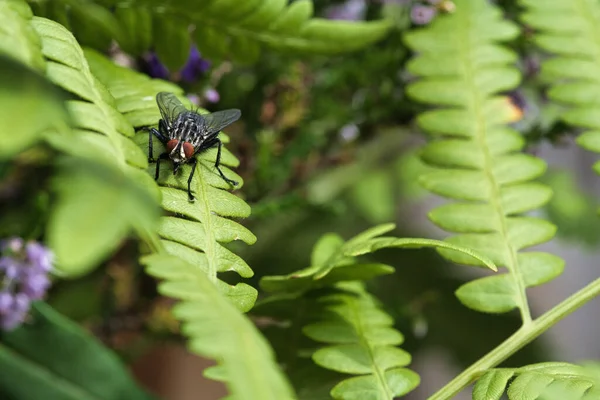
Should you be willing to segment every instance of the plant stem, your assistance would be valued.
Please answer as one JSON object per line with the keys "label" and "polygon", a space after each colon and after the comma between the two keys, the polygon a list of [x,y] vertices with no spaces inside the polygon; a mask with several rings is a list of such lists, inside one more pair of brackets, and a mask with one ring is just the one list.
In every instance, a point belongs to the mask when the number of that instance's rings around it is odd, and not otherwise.
{"label": "plant stem", "polygon": [[438,400],[451,399],[459,393],[467,386],[489,369],[495,367],[539,336],[559,321],[579,308],[600,294],[600,278],[594,281],[533,321],[525,324],[517,331],[493,350],[477,361],[430,397],[428,400]]}

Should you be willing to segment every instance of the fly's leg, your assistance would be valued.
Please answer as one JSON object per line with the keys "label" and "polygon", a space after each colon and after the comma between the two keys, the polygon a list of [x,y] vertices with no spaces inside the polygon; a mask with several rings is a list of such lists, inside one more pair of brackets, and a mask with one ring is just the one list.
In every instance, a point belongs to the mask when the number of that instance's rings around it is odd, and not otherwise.
{"label": "fly's leg", "polygon": [[236,186],[239,184],[235,181],[226,177],[219,167],[220,163],[221,155],[222,142],[217,138],[218,139],[214,139],[214,143],[218,144],[218,148],[217,153],[216,160],[214,165],[223,179],[231,185]]}
{"label": "fly's leg", "polygon": [[196,201],[192,193],[191,188],[191,183],[196,169],[197,163],[197,159],[194,157],[192,157],[189,162],[192,166],[191,172],[188,178],[187,185],[188,183],[188,198],[190,202]]}
{"label": "fly's leg", "polygon": [[153,155],[153,140],[152,135],[156,136],[162,143],[166,143],[169,139],[162,133],[164,130],[164,123],[162,119],[159,122],[160,131],[153,128],[143,128],[148,130],[149,134],[148,151],[148,162],[150,163],[155,162]]}
{"label": "fly's leg", "polygon": [[166,152],[165,152],[161,154],[156,161],[156,165],[155,180],[158,180],[159,174],[160,161],[163,159],[167,159],[169,158],[169,154]]}

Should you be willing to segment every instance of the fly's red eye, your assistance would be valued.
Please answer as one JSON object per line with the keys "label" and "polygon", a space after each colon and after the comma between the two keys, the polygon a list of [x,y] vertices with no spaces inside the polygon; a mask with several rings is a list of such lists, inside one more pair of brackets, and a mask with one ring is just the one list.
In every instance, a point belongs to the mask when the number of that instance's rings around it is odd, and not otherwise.
{"label": "fly's red eye", "polygon": [[195,150],[192,144],[188,142],[184,142],[183,145],[184,153],[186,158],[191,158],[194,154]]}
{"label": "fly's red eye", "polygon": [[176,139],[172,139],[168,141],[166,145],[167,150],[169,153],[173,151],[173,150],[177,145],[180,142]]}

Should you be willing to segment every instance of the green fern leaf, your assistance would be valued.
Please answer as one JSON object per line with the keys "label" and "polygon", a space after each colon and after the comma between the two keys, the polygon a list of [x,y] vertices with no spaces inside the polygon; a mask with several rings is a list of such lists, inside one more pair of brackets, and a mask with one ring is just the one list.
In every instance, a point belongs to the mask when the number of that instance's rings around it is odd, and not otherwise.
{"label": "green fern leaf", "polygon": [[[600,3],[588,0],[562,0],[554,1],[550,4],[541,3],[534,0],[520,0],[521,5],[526,9],[522,17],[525,22],[537,31],[534,36],[536,44],[554,56],[542,63],[542,73],[552,83],[548,95],[553,100],[567,106],[561,117],[567,123],[585,130],[577,139],[578,144],[592,152],[600,152],[600,131],[599,106],[597,94],[600,90],[598,79],[600,75],[600,35],[597,31],[597,27],[600,22]],[[595,172],[600,173],[600,161],[594,165]]]}
{"label": "green fern leaf", "polygon": [[[38,38],[32,41],[31,45],[41,44],[41,52],[46,59],[46,77],[55,84],[78,96],[82,100],[68,100],[66,105],[76,129],[53,129],[44,132],[45,138],[51,145],[62,152],[77,157],[82,171],[92,172],[86,167],[98,162],[106,165],[108,171],[112,166],[117,168],[109,180],[115,178],[117,186],[130,187],[146,192],[143,198],[147,205],[139,209],[144,224],[124,217],[117,233],[112,231],[110,243],[103,240],[100,230],[88,229],[74,230],[72,226],[92,219],[84,205],[84,194],[67,185],[56,184],[58,201],[47,227],[48,242],[56,254],[59,268],[64,275],[73,276],[87,272],[115,248],[132,228],[139,234],[144,234],[141,230],[150,229],[157,216],[154,207],[156,197],[156,185],[140,170],[146,166],[143,154],[128,137],[133,136],[133,129],[124,117],[113,107],[114,99],[91,73],[81,49],[71,33],[58,23],[34,16],[29,22]],[[122,208],[127,202],[120,204],[122,196],[115,196],[114,184],[100,185],[96,194],[106,200],[101,210],[105,216],[109,213],[116,215],[127,208]],[[20,2],[21,11],[27,7],[26,3]],[[93,218],[101,218],[101,214],[95,214]],[[129,194],[134,198],[133,192],[123,191]],[[77,180],[83,186],[84,180]],[[62,176],[69,175],[66,171]]]}
{"label": "green fern leaf", "polygon": [[[432,140],[423,150],[422,158],[437,169],[422,176],[422,184],[432,192],[458,201],[435,209],[429,215],[430,219],[445,230],[459,234],[446,239],[450,243],[468,248],[488,257],[497,265],[507,268],[507,274],[472,281],[457,290],[458,299],[469,307],[484,312],[499,313],[518,308],[525,322],[531,320],[525,289],[551,280],[562,272],[564,261],[552,255],[539,252],[520,252],[520,250],[549,240],[555,234],[555,226],[543,220],[520,216],[546,203],[552,194],[545,185],[529,182],[544,173],[545,163],[533,156],[517,153],[525,146],[522,137],[507,126],[513,119],[511,103],[498,94],[516,87],[520,79],[517,69],[511,66],[516,59],[516,55],[498,43],[515,38],[519,31],[512,23],[504,20],[498,7],[487,2],[457,0],[455,13],[440,16],[427,27],[406,34],[406,43],[418,54],[408,64],[409,71],[422,78],[409,86],[408,92],[415,100],[442,107],[419,114],[417,121],[420,127],[432,134]],[[443,256],[457,263],[480,266],[480,262],[453,251],[439,250]]]}
{"label": "green fern leaf", "polygon": [[226,382],[232,398],[252,400],[258,399],[273,400],[291,400],[296,398],[286,379],[276,364],[272,350],[250,321],[222,297],[208,277],[195,266],[177,257],[167,254],[156,254],[142,258],[142,262],[147,265],[149,274],[165,279],[159,286],[159,291],[164,295],[183,300],[173,308],[174,315],[184,323],[182,331],[191,338],[189,345],[191,350],[198,354],[219,360],[218,377]]}
{"label": "green fern leaf", "polygon": [[[249,230],[228,218],[244,218],[250,214],[250,208],[243,200],[227,191],[230,187],[216,172],[214,168],[216,149],[212,149],[198,156],[199,161],[192,185],[197,198],[196,202],[190,203],[187,197],[187,177],[190,171],[188,164],[181,167],[182,172],[175,177],[164,162],[159,178],[161,188],[163,208],[171,214],[162,218],[158,230],[163,245],[167,251],[201,268],[207,275],[241,310],[246,311],[252,307],[257,297],[257,290],[244,283],[239,283],[233,286],[218,280],[217,273],[234,270],[244,278],[252,277],[253,272],[243,260],[221,244],[241,240],[248,244],[253,244],[257,239]],[[98,53],[89,49],[86,54],[94,72],[107,87],[116,100],[117,109],[136,127],[156,125],[161,116],[155,101],[155,96],[159,91],[168,90],[180,95],[181,89],[167,82],[151,79],[145,76],[114,64]],[[225,174],[240,182],[241,178],[227,167],[235,167],[240,162],[224,147],[221,160]],[[144,151],[148,151],[148,132],[136,134],[135,140]],[[164,149],[155,140],[155,157]],[[150,175],[154,176],[156,166],[150,165],[148,171]]]}
{"label": "green fern leaf", "polygon": [[142,55],[145,51],[151,47],[153,38],[152,31],[152,14],[148,9],[139,7],[135,8],[121,5],[117,5],[115,11],[115,16],[118,20],[124,35],[119,43],[125,52],[137,56]]}
{"label": "green fern leaf", "polygon": [[[392,27],[388,20],[361,22],[337,21],[313,18],[313,3],[309,0],[295,1],[288,5],[286,0],[256,0],[248,1],[216,0],[208,2],[200,0],[186,3],[157,3],[151,0],[136,0],[125,3],[113,1],[103,2],[60,0],[55,2],[30,0],[37,15],[53,19],[69,27],[81,42],[100,50],[108,49],[111,38],[117,40],[125,50],[137,55],[153,46],[162,60],[174,72],[185,63],[189,54],[189,45],[193,39],[201,53],[210,59],[217,60],[229,57],[239,63],[251,63],[257,60],[262,47],[297,53],[335,54],[358,50],[383,38]],[[114,13],[108,10],[109,5],[115,9]],[[189,26],[195,27],[189,35]]]}
{"label": "green fern leaf", "polygon": [[386,237],[378,237],[395,228],[395,224],[382,224],[369,229],[344,242],[340,236],[335,234],[329,234],[322,237],[314,247],[310,267],[284,276],[267,276],[262,278],[260,282],[261,288],[270,292],[283,292],[287,293],[304,292],[318,288],[327,287],[339,282],[359,280],[367,280],[382,275],[393,273],[394,269],[384,264],[364,263],[357,263],[355,257],[386,248],[419,248],[428,247],[449,249],[465,255],[493,270],[497,270],[492,261],[475,253],[467,248],[436,240]]}
{"label": "green fern leaf", "polygon": [[121,43],[125,41],[122,27],[119,21],[111,11],[98,2],[90,0],[30,0],[29,2],[35,14],[35,15],[51,19],[59,23],[72,32],[82,46],[91,46],[98,49],[104,50],[108,50],[113,40]]}
{"label": "green fern leaf", "polygon": [[[300,327],[304,326],[303,332],[313,340],[332,344],[313,353],[313,359],[317,364],[330,370],[358,376],[340,381],[330,392],[335,399],[388,399],[410,392],[419,382],[418,374],[404,368],[410,361],[410,355],[394,347],[402,342],[402,335],[391,328],[392,320],[377,305],[375,299],[364,290],[361,282],[381,275],[393,273],[394,269],[386,264],[359,263],[355,257],[386,248],[446,247],[461,252],[465,252],[491,268],[496,268],[490,261],[468,250],[441,241],[422,239],[403,239],[380,236],[394,229],[394,224],[383,224],[367,230],[346,241],[336,234],[326,234],[314,246],[311,259],[311,267],[283,276],[270,276],[262,278],[260,283],[262,288],[275,294],[258,303],[252,313],[276,320],[284,319],[287,326],[270,332],[276,343],[278,336],[295,338]],[[294,338],[292,345],[286,338],[282,352],[289,355],[291,345],[293,352],[300,352],[309,346]],[[295,309],[295,315],[291,317],[281,310]],[[296,364],[294,359],[283,361],[290,365]]]}
{"label": "green fern leaf", "polygon": [[43,140],[48,130],[68,130],[68,114],[63,103],[64,99],[52,84],[40,75],[14,59],[0,55],[0,85],[3,89],[0,98],[0,121],[3,121],[4,126],[10,126],[10,130],[5,130],[0,136],[0,159],[9,159],[34,144]]}
{"label": "green fern leaf", "polygon": [[186,21],[180,18],[175,17],[166,19],[164,15],[156,15],[153,21],[153,29],[154,45],[156,53],[160,60],[170,71],[176,71],[185,64],[189,56],[190,51],[191,39]]}
{"label": "green fern leaf", "polygon": [[33,14],[25,2],[17,0],[9,0],[0,3],[0,54],[8,55],[37,71],[45,71],[45,61],[42,55],[40,40],[30,23]]}
{"label": "green fern leaf", "polygon": [[593,365],[577,365],[560,362],[550,362],[530,365],[525,367],[513,369],[492,369],[485,373],[476,383],[473,390],[473,400],[499,400],[506,390],[509,400],[543,399],[548,400],[591,400],[600,397],[600,377],[598,373],[598,367]]}
{"label": "green fern leaf", "polygon": [[332,389],[331,394],[335,399],[378,399],[385,400],[406,394],[415,388],[420,382],[419,376],[411,370],[403,368],[411,362],[411,355],[396,347],[403,342],[403,336],[392,328],[393,320],[378,307],[376,302],[364,289],[360,283],[352,282],[337,287],[348,292],[343,294],[335,294],[321,297],[319,301],[330,304],[326,309],[332,318],[305,326],[303,332],[313,340],[332,344],[316,351],[312,357],[317,364],[325,368],[347,374],[360,375],[342,381]]}
{"label": "green fern leaf", "polygon": [[[191,13],[192,21],[196,23],[195,38],[202,53],[205,47],[211,48],[213,44],[203,39],[205,26],[208,30],[218,28],[221,34],[229,37],[232,41],[226,52],[235,57],[238,48],[234,45],[243,39],[250,48],[261,45],[281,50],[330,54],[346,52],[361,48],[382,38],[391,27],[387,21],[356,23],[318,19],[312,19],[312,2],[307,0],[295,1],[288,5],[286,1],[278,0],[256,1],[248,1],[242,6],[238,1],[224,0],[213,1],[205,8]],[[173,8],[171,11],[176,14],[181,14],[183,10]]]}
{"label": "green fern leaf", "polygon": [[[282,360],[291,370],[298,362],[293,359],[308,351],[316,364],[331,371],[358,376],[340,380],[338,376],[324,376],[323,382],[314,381],[300,386],[309,393],[321,393],[326,387],[334,399],[389,399],[409,392],[420,383],[418,375],[404,367],[410,363],[411,355],[396,347],[404,341],[402,335],[392,328],[393,320],[380,309],[375,299],[365,291],[362,282],[375,276],[393,272],[393,268],[383,264],[359,264],[353,254],[365,254],[370,243],[394,228],[394,224],[384,224],[370,229],[357,235],[346,242],[337,234],[326,234],[314,246],[311,259],[311,267],[283,277],[266,277],[261,280],[261,286],[269,290],[279,292],[257,304],[252,313],[275,320],[286,320],[285,326],[269,333],[278,344],[278,335],[286,339],[281,343],[283,355],[292,354],[291,359]],[[299,338],[300,328],[306,337],[329,345],[314,351],[314,344],[306,343]],[[295,370],[289,371],[292,376],[302,373]],[[295,310],[294,316],[284,311],[291,309]]]}

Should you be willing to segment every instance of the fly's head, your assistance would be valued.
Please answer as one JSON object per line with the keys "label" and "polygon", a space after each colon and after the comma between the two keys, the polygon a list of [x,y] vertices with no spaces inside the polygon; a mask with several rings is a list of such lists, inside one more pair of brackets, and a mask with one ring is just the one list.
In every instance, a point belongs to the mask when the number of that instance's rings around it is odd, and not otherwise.
{"label": "fly's head", "polygon": [[181,165],[189,161],[193,156],[195,152],[194,146],[191,143],[175,139],[172,139],[167,142],[166,147],[169,157],[173,162],[174,167],[173,174],[175,175]]}

